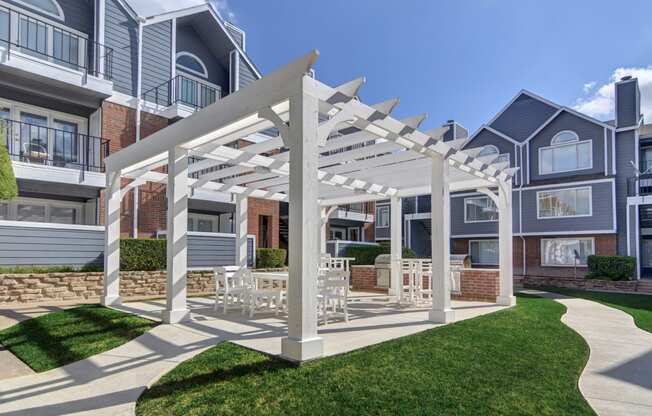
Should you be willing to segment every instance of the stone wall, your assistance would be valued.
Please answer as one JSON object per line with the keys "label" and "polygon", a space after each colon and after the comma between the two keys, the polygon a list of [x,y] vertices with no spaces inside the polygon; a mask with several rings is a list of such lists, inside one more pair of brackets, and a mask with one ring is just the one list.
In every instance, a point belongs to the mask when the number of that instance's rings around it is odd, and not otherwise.
{"label": "stone wall", "polygon": [[[99,300],[103,289],[103,273],[59,273],[37,274],[22,274],[16,275],[8,274],[0,275],[0,303],[27,303],[61,301],[74,301]],[[166,271],[153,271],[149,272],[120,272],[120,294],[125,298],[160,297],[165,296],[166,278]],[[188,273],[188,295],[214,294],[213,274],[209,271],[196,271]]]}
{"label": "stone wall", "polygon": [[453,294],[453,299],[460,300],[494,302],[499,295],[500,286],[499,281],[499,274],[498,270],[490,269],[462,269],[460,277],[460,294]]}
{"label": "stone wall", "polygon": [[635,293],[652,294],[652,283],[645,281],[616,281],[576,278],[544,277],[526,276],[517,278],[515,275],[515,284],[520,284],[526,287],[544,287],[549,286],[594,291],[601,291]]}

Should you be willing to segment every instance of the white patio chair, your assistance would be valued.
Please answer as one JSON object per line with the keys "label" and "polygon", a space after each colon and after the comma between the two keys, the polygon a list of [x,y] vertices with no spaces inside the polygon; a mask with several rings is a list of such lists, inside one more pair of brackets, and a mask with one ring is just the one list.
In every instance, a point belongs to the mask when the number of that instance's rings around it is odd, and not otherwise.
{"label": "white patio chair", "polygon": [[219,300],[220,294],[222,297],[222,310],[225,315],[229,309],[243,308],[244,297],[247,289],[243,276],[246,269],[235,266],[214,267],[214,276],[216,291],[214,309],[217,312],[220,306]]}
{"label": "white patio chair", "polygon": [[324,325],[327,325],[329,317],[334,316],[343,316],[345,322],[349,322],[348,313],[348,301],[350,272],[339,269],[328,269],[320,268],[318,278],[318,311],[320,316],[323,320]]}
{"label": "white patio chair", "polygon": [[[417,299],[419,303],[428,303],[432,302],[433,291],[432,288],[432,261],[429,259],[423,259],[420,263],[420,273],[421,277],[419,280],[420,288]],[[423,283],[425,279],[426,284]]]}
{"label": "white patio chair", "polygon": [[[399,286],[397,291],[399,304],[409,303],[410,304],[414,303],[415,295],[415,279],[416,269],[415,262],[410,259],[401,259],[400,269],[401,271],[398,281]],[[407,283],[405,280],[407,275]]]}
{"label": "white patio chair", "polygon": [[247,288],[244,294],[244,307],[242,313],[248,313],[250,318],[256,313],[274,311],[276,316],[285,309],[287,291],[282,287],[273,287],[270,285],[265,285],[259,288],[259,283],[249,269],[242,275]]}

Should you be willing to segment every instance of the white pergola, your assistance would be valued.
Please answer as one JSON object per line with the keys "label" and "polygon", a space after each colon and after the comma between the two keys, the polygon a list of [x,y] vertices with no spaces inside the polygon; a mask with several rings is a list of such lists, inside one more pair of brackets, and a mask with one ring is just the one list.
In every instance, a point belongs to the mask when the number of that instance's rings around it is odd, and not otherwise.
{"label": "white pergola", "polygon": [[[445,323],[455,320],[451,304],[449,268],[450,237],[449,191],[476,190],[489,196],[499,208],[500,270],[500,305],[513,305],[512,278],[512,240],[511,179],[514,171],[500,163],[493,163],[496,155],[479,157],[481,149],[460,151],[463,141],[442,141],[446,127],[423,133],[417,129],[425,116],[417,116],[400,121],[389,116],[399,99],[392,99],[370,107],[355,98],[365,79],[356,79],[333,89],[308,75],[319,54],[315,50],[307,55],[206,108],[106,158],[106,228],[104,305],[119,304],[119,274],[120,198],[131,188],[149,181],[167,184],[168,206],[167,231],[167,302],[163,316],[164,322],[175,323],[188,317],[186,301],[188,197],[196,190],[232,194],[235,200],[236,264],[246,268],[247,198],[252,197],[289,202],[288,336],[282,340],[282,356],[293,361],[303,361],[321,356],[324,349],[317,330],[317,277],[320,253],[325,251],[325,224],[331,207],[343,204],[385,199],[391,199],[391,232],[392,288],[399,287],[402,231],[401,198],[426,194],[432,194],[432,228],[433,302],[429,317],[432,322]],[[277,128],[280,136],[240,149],[228,146],[237,140],[273,127]],[[327,140],[335,130],[351,132]],[[189,156],[203,159],[189,165]],[[229,166],[212,172],[208,169],[220,165]],[[133,180],[121,188],[122,178]]]}

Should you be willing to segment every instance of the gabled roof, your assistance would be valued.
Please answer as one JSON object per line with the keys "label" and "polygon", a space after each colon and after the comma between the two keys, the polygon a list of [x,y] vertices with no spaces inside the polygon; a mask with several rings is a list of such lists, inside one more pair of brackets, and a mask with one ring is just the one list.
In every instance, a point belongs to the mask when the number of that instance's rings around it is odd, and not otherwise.
{"label": "gabled roof", "polygon": [[123,0],[132,10],[137,15],[142,18],[149,18],[200,6],[208,6],[209,4],[207,0]]}

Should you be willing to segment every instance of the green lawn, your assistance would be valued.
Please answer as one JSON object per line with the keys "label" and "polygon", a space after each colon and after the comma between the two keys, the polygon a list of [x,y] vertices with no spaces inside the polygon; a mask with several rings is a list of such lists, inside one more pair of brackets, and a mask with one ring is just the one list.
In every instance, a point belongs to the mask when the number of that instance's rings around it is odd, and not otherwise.
{"label": "green lawn", "polygon": [[200,415],[403,415],[421,414],[442,415],[590,415],[594,414],[579,392],[576,382],[588,358],[588,347],[582,338],[559,321],[565,307],[551,300],[519,296],[518,307],[413,335],[342,355],[323,359],[298,367],[293,366],[281,360],[229,343],[221,344],[180,365],[161,379],[139,399],[137,410],[138,416],[171,415],[195,416]]}
{"label": "green lawn", "polygon": [[597,292],[559,288],[554,288],[543,288],[545,290],[579,298],[595,301],[614,308],[619,309],[629,314],[634,318],[636,325],[640,328],[652,333],[652,295],[628,294]]}
{"label": "green lawn", "polygon": [[62,311],[53,312],[15,325],[0,332],[0,343],[37,372],[46,371],[114,348],[146,332],[157,325],[155,322],[132,315],[97,305],[86,305]]}

